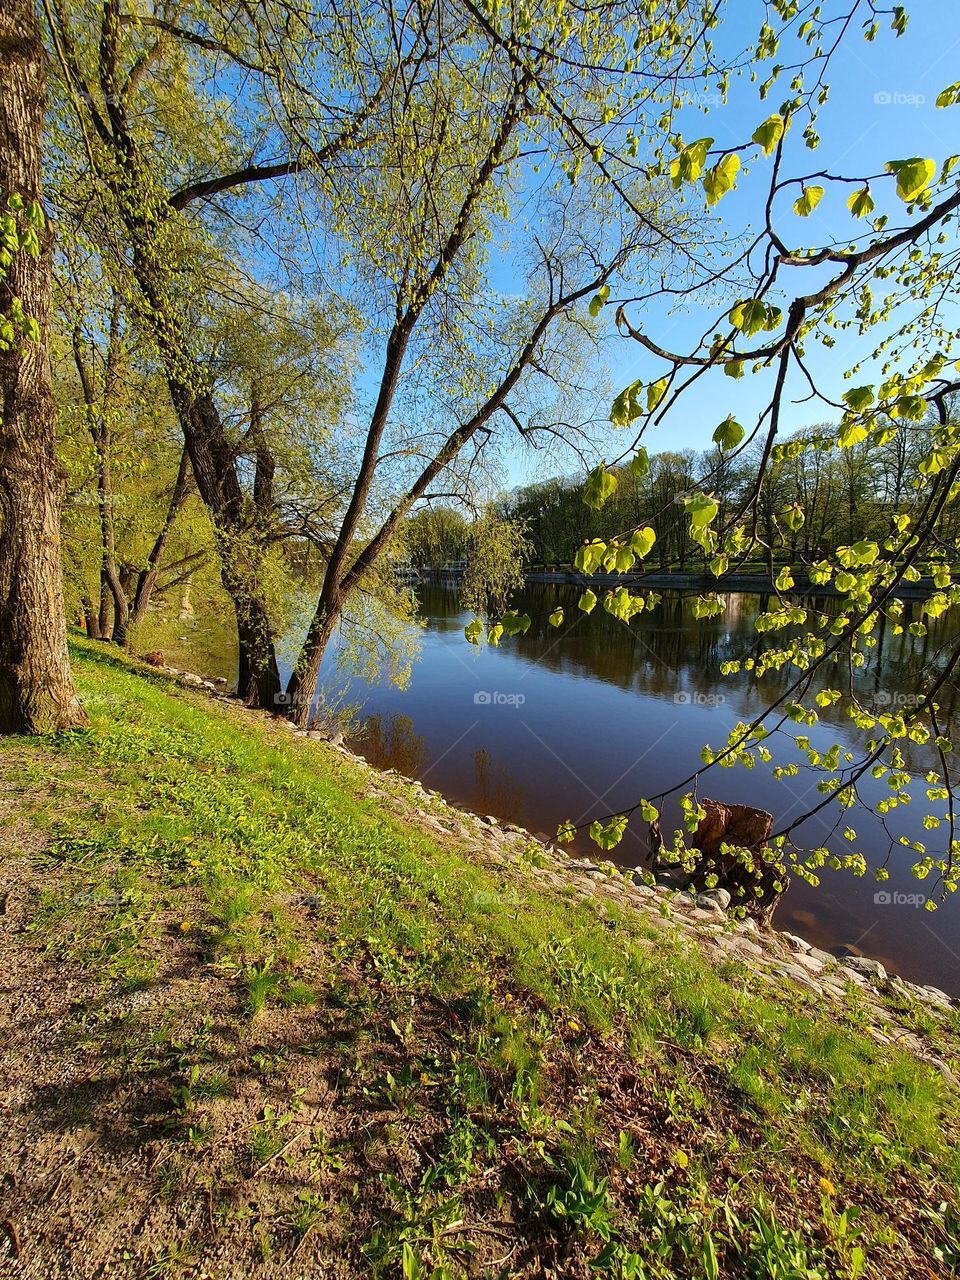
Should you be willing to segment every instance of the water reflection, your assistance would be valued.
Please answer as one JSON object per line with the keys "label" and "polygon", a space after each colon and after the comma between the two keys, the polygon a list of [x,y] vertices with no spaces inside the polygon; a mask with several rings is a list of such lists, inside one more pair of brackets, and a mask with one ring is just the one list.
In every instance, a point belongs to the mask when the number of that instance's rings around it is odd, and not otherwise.
{"label": "water reflection", "polygon": [[423,735],[415,733],[410,715],[395,714],[388,716],[375,714],[366,718],[361,742],[365,756],[380,769],[394,769],[411,777],[418,777],[427,766],[429,755]]}
{"label": "water reflection", "polygon": [[513,777],[508,769],[495,763],[490,751],[483,747],[473,754],[476,777],[479,806],[484,812],[495,814],[503,820],[520,823],[524,815],[526,789]]}
{"label": "water reflection", "polygon": [[[532,616],[531,630],[496,649],[474,650],[462,637],[467,618],[453,589],[422,588],[421,605],[427,619],[422,658],[404,692],[385,686],[350,690],[369,718],[360,749],[373,761],[418,777],[469,807],[551,833],[561,820],[587,821],[672,786],[697,768],[704,743],[720,746],[735,723],[755,717],[792,679],[788,671],[769,673],[760,683],[746,673],[722,678],[720,664],[780,646],[782,637],[757,634],[754,621],[772,602],[762,596],[728,595],[722,616],[697,621],[690,596],[668,595],[654,614],[637,616],[628,628],[598,608],[588,617],[577,610],[578,589],[544,586],[528,588],[518,606]],[[897,900],[922,889],[908,872],[910,856],[896,849],[891,859],[890,902],[876,902],[877,883],[827,871],[820,889],[794,884],[779,911],[778,922],[822,945],[858,945],[903,973],[960,994],[960,925],[954,901],[932,914]],[[855,681],[863,704],[881,710],[906,705],[943,665],[952,626],[945,620],[921,640],[885,629]],[[704,794],[770,809],[778,826],[807,812],[820,798],[814,772],[779,781],[759,768],[715,771],[703,782]],[[889,816],[888,826],[860,813],[855,822],[862,850],[877,863],[889,854],[891,838],[924,839],[922,800]],[[809,737],[819,750],[837,742],[858,753],[863,742],[839,707],[827,707]],[[840,814],[828,809],[801,828],[803,843],[848,852]],[[646,856],[644,829],[629,829],[617,859],[631,866]],[[944,720],[954,725],[960,713],[957,686],[947,683],[940,697]],[[933,762],[927,748],[906,744],[910,768],[927,769]],[[794,746],[782,741],[776,749],[777,762],[805,761]],[[867,778],[863,792],[874,801],[885,793],[885,783]],[[546,621],[559,603],[567,619],[559,630]],[[667,806],[664,830],[677,824],[678,814]],[[830,598],[817,606],[836,612],[839,601]],[[584,837],[578,850],[593,851]]]}

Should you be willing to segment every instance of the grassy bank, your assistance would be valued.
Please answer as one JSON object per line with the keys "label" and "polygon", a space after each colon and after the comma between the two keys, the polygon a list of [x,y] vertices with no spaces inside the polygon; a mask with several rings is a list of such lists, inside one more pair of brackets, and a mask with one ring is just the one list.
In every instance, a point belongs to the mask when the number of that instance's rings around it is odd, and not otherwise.
{"label": "grassy bank", "polygon": [[[0,740],[2,888],[2,1102],[5,1117],[0,1246],[23,1276],[562,1276],[770,1278],[951,1276],[960,1263],[958,1095],[933,1068],[867,1037],[855,1020],[769,994],[738,961],[719,968],[629,911],[607,913],[542,886],[523,854],[505,866],[489,862],[458,834],[434,835],[417,826],[407,784],[393,778],[375,795],[367,770],[321,743],[293,737],[284,726],[188,691],[83,642],[74,651],[77,679],[91,713],[92,729],[55,742]],[[960,1026],[938,1030],[955,1062]]]}

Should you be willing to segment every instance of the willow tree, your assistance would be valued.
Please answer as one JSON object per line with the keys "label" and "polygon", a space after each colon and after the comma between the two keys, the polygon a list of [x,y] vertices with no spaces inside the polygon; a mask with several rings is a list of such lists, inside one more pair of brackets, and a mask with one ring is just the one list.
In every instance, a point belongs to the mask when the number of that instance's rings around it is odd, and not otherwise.
{"label": "willow tree", "polygon": [[[471,470],[508,440],[534,444],[571,434],[584,388],[578,361],[594,336],[595,297],[605,298],[638,259],[670,276],[688,233],[666,190],[652,182],[638,156],[637,121],[661,112],[675,77],[682,77],[710,20],[709,6],[606,3],[594,8],[548,4],[493,13],[468,2],[427,8],[366,5],[370,49],[378,67],[402,48],[405,64],[375,82],[387,86],[371,117],[374,133],[362,167],[349,173],[319,172],[299,184],[322,213],[326,238],[317,250],[321,270],[336,272],[366,319],[372,384],[359,465],[340,519],[311,622],[286,693],[296,719],[306,722],[325,651],[348,599],[390,548],[416,504],[464,496]],[[580,180],[585,165],[598,165],[601,181]]]}
{"label": "willow tree", "polygon": [[[223,585],[234,603],[240,655],[239,694],[250,703],[273,707],[280,689],[273,625],[267,604],[266,556],[260,513],[217,400],[197,318],[222,263],[223,199],[331,162],[338,153],[362,144],[361,130],[377,88],[368,89],[364,68],[355,62],[334,17],[293,12],[288,6],[154,5],[144,13],[128,13],[117,0],[101,5],[56,3],[45,8],[58,71],[59,150],[64,197],[152,339],[184,437],[196,486],[209,510],[216,534]],[[224,111],[222,89],[233,73],[244,76],[235,114]],[[315,89],[324,69],[312,67],[318,49],[323,49],[329,100]],[[346,108],[340,103],[341,74],[348,82]]]}
{"label": "willow tree", "polygon": [[[960,644],[953,640],[927,664],[911,706],[890,709],[856,679],[883,632],[925,637],[928,623],[960,605],[960,547],[945,518],[960,497],[960,424],[956,419],[957,336],[952,313],[960,280],[960,255],[954,230],[960,198],[956,155],[889,157],[871,168],[838,173],[805,157],[819,148],[818,121],[832,55],[845,39],[857,39],[854,17],[863,9],[867,44],[879,37],[880,15],[872,6],[823,5],[783,38],[763,18],[748,65],[767,66],[749,136],[728,146],[672,128],[658,149],[657,168],[688,201],[714,209],[735,186],[753,193],[754,222],[731,242],[741,246],[692,291],[711,315],[700,338],[678,350],[659,335],[645,312],[664,284],[610,301],[618,330],[643,351],[651,373],[619,391],[610,420],[630,435],[620,460],[645,471],[647,433],[683,404],[690,387],[709,377],[730,407],[713,432],[716,463],[676,515],[707,558],[718,585],[745,560],[797,557],[774,573],[775,604],[757,622],[773,645],[742,665],[759,679],[772,670],[788,672],[782,692],[749,723],[737,724],[724,744],[704,746],[701,766],[666,792],[593,822],[590,833],[602,848],[614,847],[633,813],[655,822],[664,797],[679,795],[686,829],[676,832],[669,856],[695,867],[697,851],[688,847],[705,813],[698,795],[705,776],[717,768],[770,766],[779,778],[810,771],[822,798],[773,832],[765,857],[782,884],[789,871],[815,884],[823,864],[885,879],[896,851],[905,849],[917,877],[935,876],[943,893],[958,884],[953,746],[938,701],[960,664]],[[916,454],[915,484],[891,492],[882,531],[804,558],[796,535],[807,517],[795,498],[763,515],[762,498],[772,469],[813,449],[850,471],[864,442]],[[576,553],[579,567],[641,573],[656,541],[651,527],[625,528],[617,536],[592,540]],[[783,439],[784,407],[795,388],[838,424]],[[715,485],[718,472],[755,449],[750,485],[722,516]],[[625,623],[654,602],[630,583],[608,592],[602,605]],[[741,425],[735,387],[747,378],[767,379],[768,389],[755,422]],[[897,835],[893,823],[919,787],[924,793],[923,841]],[[854,822],[864,809],[875,814],[890,838],[886,849],[862,850]],[[835,237],[805,245],[812,213],[831,205],[843,223]],[[805,824],[826,812],[847,853],[804,840]],[[603,465],[590,476],[583,498],[601,507],[616,489],[616,471]],[[840,709],[849,726],[848,740],[814,741],[822,709]],[[925,577],[930,586],[919,618],[909,622],[898,590]],[[842,344],[861,352],[838,376],[815,353]],[[799,573],[811,584],[837,594],[839,613],[794,590]],[[722,614],[724,602],[715,591],[697,600],[699,616]],[[942,90],[936,106],[950,112],[960,98],[956,83]],[[899,6],[885,16],[899,38],[907,23]],[[756,853],[731,847],[730,856],[749,863]],[[778,90],[786,95],[771,114],[769,98]],[[796,6],[777,3],[774,10],[791,17]],[[918,747],[928,756],[922,766],[910,758]],[[580,607],[592,609],[597,600],[588,592]],[[788,746],[801,762],[782,763]]]}
{"label": "willow tree", "polygon": [[0,65],[4,74],[0,97],[0,433],[0,732],[52,732],[86,724],[69,669],[61,576],[60,519],[63,480],[56,461],[49,353],[50,267],[51,239],[43,211],[41,189],[41,138],[46,100],[46,56],[31,0],[11,0],[0,8]]}

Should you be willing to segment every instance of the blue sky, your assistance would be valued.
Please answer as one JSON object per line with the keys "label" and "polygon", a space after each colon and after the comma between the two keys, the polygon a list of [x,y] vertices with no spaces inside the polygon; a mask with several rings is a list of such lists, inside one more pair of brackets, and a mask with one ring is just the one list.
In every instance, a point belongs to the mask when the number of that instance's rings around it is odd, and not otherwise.
{"label": "blue sky", "polygon": [[[824,169],[843,176],[882,173],[886,161],[921,156],[941,161],[960,150],[960,108],[936,109],[935,96],[960,74],[960,9],[948,0],[918,0],[907,8],[911,18],[905,35],[897,39],[885,25],[873,43],[865,42],[857,29],[850,32],[830,71],[831,96],[819,117],[820,148],[807,152],[797,129],[783,171],[791,175]],[[735,382],[719,374],[704,376],[660,426],[647,432],[648,450],[707,447],[716,424],[730,412],[750,431],[769,396],[771,373],[760,373]],[[761,104],[756,87],[744,78],[732,85],[730,102],[704,116],[695,111],[680,118],[685,138],[713,135],[716,147],[741,144],[787,95],[787,80]],[[825,197],[811,216],[803,221],[788,213],[779,226],[801,246],[850,234],[855,224],[844,204],[851,189],[827,185]],[[661,345],[682,350],[724,314],[723,305],[708,310],[702,306],[671,314],[666,306],[648,306],[644,313],[645,328]],[[811,371],[837,399],[844,388],[843,371],[877,344],[878,332],[860,343],[852,334],[842,335],[832,352],[811,344],[808,348]],[[615,391],[638,377],[648,380],[666,371],[629,340],[618,337],[612,329],[604,344],[607,370]],[[766,184],[765,168],[770,162],[761,159],[738,179],[738,188],[717,206],[722,223],[734,233],[751,221]],[[822,405],[789,403],[781,429],[786,432],[836,416]],[[542,476],[542,462],[517,454],[509,458],[507,487]],[[730,19],[724,41],[746,44],[755,33],[756,6],[742,6],[751,26],[736,31],[736,19]],[[878,211],[903,212],[900,202],[883,198],[882,186],[873,185]],[[618,435],[611,440],[611,451],[624,447],[628,439]],[[792,388],[796,400],[809,390],[798,382]],[[809,270],[802,281],[805,291],[812,283]]]}

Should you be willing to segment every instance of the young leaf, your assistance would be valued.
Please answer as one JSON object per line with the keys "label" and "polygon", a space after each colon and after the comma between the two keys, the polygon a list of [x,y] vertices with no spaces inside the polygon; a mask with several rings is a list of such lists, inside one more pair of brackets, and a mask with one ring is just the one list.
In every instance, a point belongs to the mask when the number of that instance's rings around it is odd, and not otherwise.
{"label": "young leaf", "polygon": [[713,138],[701,138],[681,148],[677,155],[670,165],[670,175],[674,187],[679,189],[684,181],[694,182],[700,177],[707,154],[713,142]]}
{"label": "young leaf", "polygon": [[855,420],[847,419],[841,425],[838,435],[838,443],[841,448],[850,448],[862,442],[868,436],[868,428]]}
{"label": "young leaf", "polygon": [[713,434],[713,440],[721,451],[728,451],[734,449],[743,440],[745,433],[744,428],[730,414],[724,421],[719,424]]}
{"label": "young leaf", "polygon": [[786,508],[781,514],[781,519],[790,531],[796,532],[802,527],[805,521],[805,515],[799,504],[794,504]]}
{"label": "young leaf", "polygon": [[656,540],[656,532],[648,526],[634,532],[631,538],[630,547],[637,557],[642,559],[651,551]]}
{"label": "young leaf", "polygon": [[601,463],[590,474],[584,489],[583,502],[594,509],[600,509],[616,490],[618,481],[615,474],[606,470],[605,463]]}
{"label": "young leaf", "polygon": [[529,630],[531,623],[531,618],[525,614],[518,614],[515,610],[504,614],[502,621],[502,626],[504,634],[508,637],[524,633]]}
{"label": "young leaf", "polygon": [[719,511],[718,503],[710,496],[706,494],[698,494],[685,500],[685,508],[691,519],[691,529],[696,530],[706,528],[712,523]]}
{"label": "young leaf", "polygon": [[824,194],[824,187],[814,185],[803,187],[801,196],[794,202],[793,209],[796,215],[800,217],[807,217],[818,205]]}
{"label": "young leaf", "polygon": [[728,153],[718,164],[704,174],[703,185],[707,198],[708,206],[714,206],[727,193],[734,188],[736,178],[740,168],[740,159],[736,153]]}
{"label": "young leaf", "polygon": [[748,336],[752,336],[765,327],[767,316],[765,304],[757,299],[746,299],[735,304],[728,316],[733,326]]}
{"label": "young leaf", "polygon": [[896,193],[904,202],[909,203],[916,199],[933,180],[936,173],[936,162],[931,159],[916,157],[906,160],[888,162],[886,166],[887,171],[896,175]]}
{"label": "young leaf", "polygon": [[575,568],[586,574],[591,574],[601,565],[607,550],[607,546],[605,542],[599,539],[595,539],[578,549],[574,561]]}
{"label": "young leaf", "polygon": [[642,414],[642,409],[639,398],[643,388],[643,383],[638,379],[622,391],[616,396],[611,407],[610,418],[612,424],[616,427],[627,427]]}
{"label": "young leaf", "polygon": [[613,819],[605,825],[595,820],[589,827],[589,836],[600,848],[608,850],[617,846],[622,839],[628,820],[624,815]]}
{"label": "young leaf", "polygon": [[770,155],[783,135],[785,126],[783,118],[778,114],[773,114],[756,129],[752,136],[752,141],[761,146],[765,155]]}
{"label": "young leaf", "polygon": [[590,316],[594,318],[598,315],[607,301],[610,295],[610,288],[609,284],[604,284],[591,300],[588,308]]}
{"label": "young leaf", "polygon": [[646,449],[641,446],[635,456],[631,461],[630,466],[632,473],[639,478],[644,477],[649,471],[649,457]]}
{"label": "young leaf", "polygon": [[578,606],[580,610],[588,614],[592,612],[598,599],[592,590],[587,589],[581,596],[578,602]]}
{"label": "young leaf", "polygon": [[550,626],[557,627],[561,626],[564,620],[564,612],[562,608],[558,607],[551,612],[548,619]]}
{"label": "young leaf", "polygon": [[856,388],[852,388],[843,394],[842,399],[854,412],[861,412],[868,408],[873,402],[874,398],[873,388],[869,386],[862,386]]}
{"label": "young leaf", "polygon": [[873,212],[875,206],[871,194],[869,185],[857,190],[848,198],[847,205],[854,217],[859,218],[866,216]]}
{"label": "young leaf", "polygon": [[668,378],[663,378],[647,387],[647,412],[653,412],[662,401],[667,392],[668,386]]}

